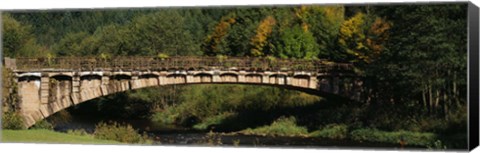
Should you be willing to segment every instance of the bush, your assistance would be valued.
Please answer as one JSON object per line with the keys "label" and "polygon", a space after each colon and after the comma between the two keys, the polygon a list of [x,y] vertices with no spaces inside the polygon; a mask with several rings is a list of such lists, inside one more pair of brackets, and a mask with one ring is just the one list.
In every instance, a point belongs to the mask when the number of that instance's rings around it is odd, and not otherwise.
{"label": "bush", "polygon": [[31,129],[42,129],[53,130],[53,128],[54,126],[49,122],[45,120],[42,120],[36,123],[36,124],[31,127]]}
{"label": "bush", "polygon": [[14,112],[4,112],[2,116],[2,128],[5,129],[9,129],[16,130],[25,129],[24,122],[23,118],[18,114]]}
{"label": "bush", "polygon": [[424,147],[428,146],[432,144],[437,140],[437,136],[433,133],[429,133],[401,131],[390,132],[382,131],[374,129],[359,129],[351,132],[350,135],[353,140],[360,141],[364,141],[377,142],[397,144],[402,140],[408,145],[424,146]]}
{"label": "bush", "polygon": [[67,123],[71,122],[73,118],[71,114],[67,111],[66,110],[62,110],[54,114],[49,117],[48,116],[48,121],[53,124],[56,125],[60,124]]}
{"label": "bush", "polygon": [[88,133],[83,129],[75,129],[71,130],[67,130],[67,134],[75,135],[82,136],[88,135]]}
{"label": "bush", "polygon": [[294,116],[286,118],[285,117],[281,117],[268,126],[264,126],[259,128],[251,129],[249,128],[239,132],[241,133],[249,135],[261,135],[282,136],[294,136],[305,135],[308,133],[307,128],[296,125],[296,120]]}
{"label": "bush", "polygon": [[336,125],[338,124],[330,124],[323,128],[314,132],[310,133],[310,136],[315,137],[325,138],[334,139],[344,139],[347,137],[348,133],[348,126],[347,126],[343,124]]}
{"label": "bush", "polygon": [[147,139],[146,135],[143,136],[136,131],[131,125],[125,124],[121,124],[114,122],[109,122],[109,124],[108,124],[104,122],[99,122],[96,126],[94,134],[94,137],[98,139],[111,140],[120,141],[118,142],[135,143],[146,143]]}
{"label": "bush", "polygon": [[224,112],[220,114],[215,116],[209,117],[205,119],[199,123],[194,125],[193,128],[196,129],[201,130],[205,130],[209,128],[210,126],[214,125],[218,125],[222,123],[222,121],[223,121],[227,118],[234,116],[236,114],[229,112]]}
{"label": "bush", "polygon": [[168,56],[170,55],[163,53],[159,53],[157,56],[157,58],[163,60],[170,57]]}
{"label": "bush", "polygon": [[430,150],[444,150],[448,148],[439,140],[436,141],[431,144],[427,145],[427,148]]}

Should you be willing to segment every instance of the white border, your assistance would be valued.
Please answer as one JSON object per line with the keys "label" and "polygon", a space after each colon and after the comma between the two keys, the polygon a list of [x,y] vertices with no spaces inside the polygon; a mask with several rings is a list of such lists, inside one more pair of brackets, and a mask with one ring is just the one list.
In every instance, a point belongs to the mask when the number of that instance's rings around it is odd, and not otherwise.
{"label": "white border", "polygon": [[274,4],[278,5],[293,4],[312,4],[316,3],[321,4],[334,4],[357,3],[397,3],[420,2],[464,2],[467,0],[434,0],[430,1],[424,0],[390,0],[386,1],[374,0],[307,0],[262,0],[264,1],[256,0],[225,0],[221,1],[215,0],[201,0],[203,1],[194,0],[133,0],[64,0],[1,0],[0,10],[25,10],[38,9],[42,10],[47,9],[75,9],[106,8],[121,8],[144,7],[154,7],[177,6],[217,6],[240,5],[270,5]]}
{"label": "white border", "polygon": [[[433,1],[423,0],[391,0],[387,1],[371,0],[283,0],[270,0],[266,1],[252,0],[226,0],[222,1],[214,0],[205,0],[201,1],[195,0],[179,0],[175,1],[169,0],[40,0],[1,0],[0,5],[0,10],[6,11],[13,10],[34,10],[57,9],[80,9],[103,8],[126,8],[149,7],[207,6],[220,6],[243,5],[270,5],[274,4],[278,5],[295,4],[323,4],[370,3],[410,3],[417,2],[421,3],[430,2],[465,2],[464,0],[460,1],[456,0],[437,0]],[[47,152],[52,153],[59,152],[63,153],[67,152],[71,153],[100,152],[113,152],[117,153],[136,152],[183,152],[197,152],[222,153],[227,152],[231,153],[260,152],[270,153],[315,152],[339,152],[343,153],[350,152],[374,152],[374,148],[363,150],[357,149],[353,150],[341,149],[343,150],[323,149],[319,148],[311,149],[270,148],[234,148],[230,147],[226,148],[220,147],[190,147],[168,146],[140,146],[118,145],[88,145],[66,144],[47,144],[17,143],[0,143],[0,152]],[[381,150],[381,152],[401,152],[392,150],[391,151]],[[407,152],[426,152],[424,151],[409,151]],[[475,152],[480,152],[478,148]]]}

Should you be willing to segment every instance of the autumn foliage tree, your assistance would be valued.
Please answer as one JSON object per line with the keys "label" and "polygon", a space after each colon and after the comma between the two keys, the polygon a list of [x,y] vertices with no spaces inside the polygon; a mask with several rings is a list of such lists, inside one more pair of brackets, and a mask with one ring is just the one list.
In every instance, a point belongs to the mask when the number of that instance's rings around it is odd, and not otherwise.
{"label": "autumn foliage tree", "polygon": [[[339,37],[338,42],[341,48],[347,55],[349,61],[357,62],[370,63],[378,57],[381,53],[384,48],[383,45],[388,38],[388,31],[392,25],[385,20],[378,17],[371,17],[367,14],[360,12],[355,15],[349,19],[344,22],[340,28]],[[374,18],[373,22],[370,20]]]}
{"label": "autumn foliage tree", "polygon": [[252,38],[250,43],[251,43],[252,46],[251,53],[252,56],[264,56],[265,54],[264,49],[268,42],[267,43],[267,38],[269,37],[272,32],[272,29],[275,24],[276,24],[276,20],[271,16],[267,16],[259,25],[256,31],[256,35]]}
{"label": "autumn foliage tree", "polygon": [[233,24],[236,22],[234,18],[229,18],[221,21],[215,26],[214,31],[213,33],[207,36],[203,45],[202,45],[205,55],[207,55],[211,56],[216,55],[222,52],[220,49],[219,45],[221,45],[222,38],[226,35],[228,31],[232,24]]}

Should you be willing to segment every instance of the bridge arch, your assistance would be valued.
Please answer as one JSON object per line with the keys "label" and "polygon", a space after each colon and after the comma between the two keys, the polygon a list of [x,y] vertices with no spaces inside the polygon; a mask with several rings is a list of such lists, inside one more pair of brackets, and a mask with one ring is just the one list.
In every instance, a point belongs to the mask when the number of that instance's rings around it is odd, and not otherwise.
{"label": "bridge arch", "polygon": [[[354,94],[355,85],[351,83],[343,86],[336,85],[334,81],[336,77],[318,76],[306,74],[299,74],[295,75],[287,73],[269,72],[243,72],[233,73],[229,72],[217,73],[177,73],[160,72],[156,73],[139,73],[135,74],[121,73],[106,73],[101,76],[96,74],[91,74],[80,76],[76,76],[56,75],[52,76],[44,75],[40,78],[40,85],[32,89],[31,85],[18,89],[26,91],[37,91],[37,96],[32,96],[22,91],[21,96],[28,99],[21,99],[25,102],[22,108],[27,108],[26,116],[27,126],[30,126],[43,119],[65,108],[96,98],[124,91],[150,87],[183,84],[244,84],[272,86],[300,91],[325,97],[337,97],[343,94]],[[38,105],[36,108],[30,105]],[[336,82],[342,82],[337,80]],[[342,91],[341,93],[336,91]],[[22,83],[27,84],[27,82]]]}
{"label": "bridge arch", "polygon": [[[19,64],[12,68],[17,77],[22,113],[25,117],[27,126],[31,126],[36,122],[64,108],[96,98],[123,91],[149,87],[182,84],[246,84],[276,86],[324,96],[335,95],[347,97],[354,95],[358,96],[358,92],[361,92],[361,80],[351,80],[345,81],[341,80],[345,73],[352,73],[344,71],[338,71],[334,64],[326,64],[322,60],[310,61],[299,60],[295,61],[279,59],[276,61],[286,66],[281,68],[272,65],[266,59],[250,58],[228,58],[221,62],[216,58],[205,57],[201,58],[191,58],[177,57],[153,60],[149,57],[136,57],[140,62],[135,63],[128,57],[100,63],[95,59],[85,58],[81,60],[68,58],[59,58],[61,65],[50,65],[37,60],[23,59],[18,59]],[[315,67],[299,68],[306,64],[315,64]],[[340,85],[346,83],[348,85]]]}
{"label": "bridge arch", "polygon": [[[120,92],[124,92],[130,90],[137,90],[141,89],[148,88],[163,86],[172,86],[177,84],[164,84],[166,85],[146,86],[139,88],[130,88],[127,90],[115,92],[110,92],[107,94],[101,94],[102,87],[96,87],[86,90],[81,91],[79,101],[75,102],[73,101],[74,97],[73,96],[67,97],[62,97],[62,99],[50,99],[50,102],[42,106],[37,110],[32,111],[31,113],[26,116],[27,120],[27,126],[29,127],[33,125],[37,122],[42,120],[60,111],[76,105],[84,103],[90,101],[94,99],[99,98],[106,96],[115,94]],[[269,86],[274,87],[281,88],[303,92],[314,95],[325,97],[338,97],[338,95],[327,93],[319,92],[313,89],[309,89],[300,87],[288,86],[277,84],[270,84],[248,83],[229,83],[223,82],[220,84],[241,84],[265,86]],[[202,83],[185,83],[180,85],[190,85],[211,84],[218,84],[216,83],[200,82]]]}

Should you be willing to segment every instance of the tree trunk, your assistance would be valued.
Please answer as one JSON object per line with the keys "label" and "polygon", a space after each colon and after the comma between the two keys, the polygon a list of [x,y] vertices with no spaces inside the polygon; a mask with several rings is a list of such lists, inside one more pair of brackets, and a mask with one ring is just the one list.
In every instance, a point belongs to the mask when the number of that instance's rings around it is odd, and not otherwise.
{"label": "tree trunk", "polygon": [[435,101],[434,108],[435,106],[435,111],[438,113],[440,98],[440,92],[441,91],[437,90],[435,92]]}
{"label": "tree trunk", "polygon": [[458,108],[459,106],[460,108],[460,103],[458,98],[457,87],[456,78],[457,80],[456,73],[455,71],[453,77],[452,89],[453,95],[452,93],[452,98],[455,102]]}
{"label": "tree trunk", "polygon": [[446,120],[448,117],[448,112],[447,114],[448,110],[447,108],[448,106],[448,95],[449,94],[445,93],[443,95],[443,115],[445,118]]}
{"label": "tree trunk", "polygon": [[428,113],[431,114],[432,112],[433,98],[431,85],[429,83],[428,85],[428,106],[429,110],[428,108]]}
{"label": "tree trunk", "polygon": [[427,87],[425,87],[422,91],[422,95],[423,105],[425,109],[429,109],[427,108],[427,104],[426,93]]}

